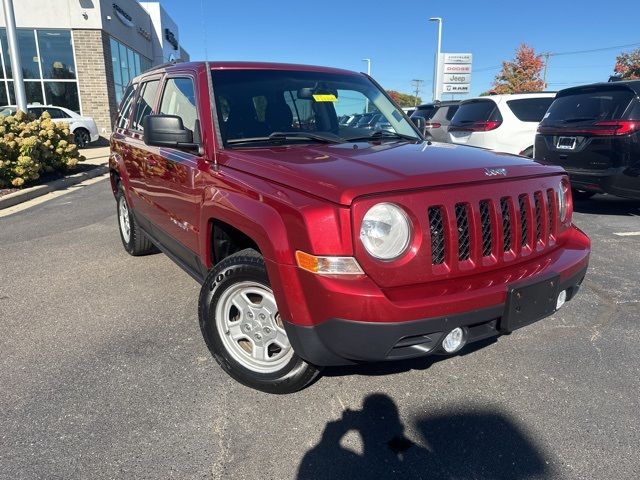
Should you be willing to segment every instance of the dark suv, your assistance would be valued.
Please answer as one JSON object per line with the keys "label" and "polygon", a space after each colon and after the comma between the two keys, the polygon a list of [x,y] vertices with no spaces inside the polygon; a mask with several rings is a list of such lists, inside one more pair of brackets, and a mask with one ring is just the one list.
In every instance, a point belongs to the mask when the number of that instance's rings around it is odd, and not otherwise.
{"label": "dark suv", "polygon": [[559,165],[568,170],[575,197],[587,198],[597,193],[607,193],[640,200],[640,80],[595,84],[571,88],[560,91],[539,126],[535,144],[535,158],[539,163]]}
{"label": "dark suv", "polygon": [[425,124],[423,133],[426,139],[441,142],[449,142],[448,129],[450,123],[458,108],[460,101],[441,101],[439,102],[419,105],[410,117],[412,118],[421,117],[425,119]]}
{"label": "dark suv", "polygon": [[[368,75],[333,68],[267,63],[193,62],[157,68],[133,79],[125,93],[111,142],[110,171],[122,243],[130,255],[144,255],[160,249],[201,284],[198,312],[200,327],[208,347],[222,368],[243,384],[274,393],[292,392],[310,383],[323,366],[409,358],[438,353],[453,355],[472,342],[513,331],[550,315],[576,295],[589,263],[590,239],[572,224],[572,205],[567,176],[562,168],[541,165],[520,157],[424,141],[412,122]],[[338,125],[339,114],[368,105],[384,118],[389,130],[358,130]]]}

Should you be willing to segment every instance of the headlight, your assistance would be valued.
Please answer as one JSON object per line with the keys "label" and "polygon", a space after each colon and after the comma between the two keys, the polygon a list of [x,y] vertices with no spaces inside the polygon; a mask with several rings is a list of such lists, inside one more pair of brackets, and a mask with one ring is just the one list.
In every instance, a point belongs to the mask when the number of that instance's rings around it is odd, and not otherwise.
{"label": "headlight", "polygon": [[365,215],[362,221],[360,233],[360,238],[365,248],[370,255],[378,259],[385,260],[391,260],[400,256],[407,248],[409,244],[411,231],[409,221],[402,209],[394,204],[388,203],[379,203],[370,208]]}
{"label": "headlight", "polygon": [[568,187],[564,181],[562,181],[559,186],[557,191],[557,195],[559,210],[559,217],[561,222],[565,222],[567,214],[569,198]]}

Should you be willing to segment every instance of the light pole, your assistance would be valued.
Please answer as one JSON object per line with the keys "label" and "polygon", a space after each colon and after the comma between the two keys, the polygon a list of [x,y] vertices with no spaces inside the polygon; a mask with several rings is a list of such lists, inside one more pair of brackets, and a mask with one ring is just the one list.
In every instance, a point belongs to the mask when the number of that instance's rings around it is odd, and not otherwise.
{"label": "light pole", "polygon": [[431,17],[428,21],[438,22],[438,30],[437,47],[434,64],[433,98],[434,101],[439,100],[440,86],[440,80],[441,76],[440,67],[441,42],[442,38],[442,23],[443,21],[441,17]]}
{"label": "light pole", "polygon": [[7,40],[13,76],[14,91],[16,100],[17,109],[26,113],[27,111],[27,104],[18,45],[16,31],[15,18],[12,0],[3,0],[3,6],[6,28]]}
{"label": "light pole", "polygon": [[[361,60],[367,63],[367,75],[370,76],[371,74],[371,59],[369,58],[365,58]],[[369,106],[369,102],[368,98],[366,98],[365,109],[365,113],[368,113]]]}

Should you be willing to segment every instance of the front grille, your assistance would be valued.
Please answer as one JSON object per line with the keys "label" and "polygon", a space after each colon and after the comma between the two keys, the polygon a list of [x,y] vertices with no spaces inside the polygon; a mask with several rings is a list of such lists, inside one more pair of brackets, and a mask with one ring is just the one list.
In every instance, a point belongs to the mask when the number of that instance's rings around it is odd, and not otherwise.
{"label": "front grille", "polygon": [[518,200],[519,205],[520,217],[521,241],[521,246],[524,247],[528,244],[528,221],[527,216],[526,195],[521,195]]}
{"label": "front grille", "polygon": [[503,251],[507,252],[511,250],[512,246],[512,240],[511,233],[512,225],[510,213],[509,201],[509,197],[504,197],[500,199],[501,207],[502,222],[503,244]]}
{"label": "front grille", "polygon": [[486,257],[491,255],[492,251],[492,233],[489,202],[490,201],[484,200],[480,202],[480,216],[481,220],[482,240],[482,255]]}
{"label": "front grille", "polygon": [[428,210],[430,234],[431,238],[431,245],[432,265],[438,265],[444,263],[445,257],[445,237],[442,207],[430,207]]}
{"label": "front grille", "polygon": [[462,203],[457,203],[455,208],[458,236],[458,256],[459,260],[469,260],[471,251],[469,227],[468,210],[466,204]]}
{"label": "front grille", "polygon": [[[472,201],[428,207],[428,214],[432,264],[454,266],[456,261],[462,262],[470,260],[475,262],[471,266],[478,265],[481,260],[484,264],[501,260],[501,254],[506,259],[513,259],[513,256],[529,255],[534,251],[539,251],[554,243],[556,211],[553,188],[533,192],[497,198]],[[447,254],[449,246],[454,249],[450,258]],[[457,239],[457,259],[454,244]],[[453,233],[457,238],[449,238]],[[470,268],[468,264],[463,268]],[[529,239],[530,232],[533,238]]]}
{"label": "front grille", "polygon": [[535,237],[537,242],[542,239],[543,220],[542,222],[542,196],[541,192],[536,192],[534,195],[535,217],[536,231],[535,230],[536,235]]}

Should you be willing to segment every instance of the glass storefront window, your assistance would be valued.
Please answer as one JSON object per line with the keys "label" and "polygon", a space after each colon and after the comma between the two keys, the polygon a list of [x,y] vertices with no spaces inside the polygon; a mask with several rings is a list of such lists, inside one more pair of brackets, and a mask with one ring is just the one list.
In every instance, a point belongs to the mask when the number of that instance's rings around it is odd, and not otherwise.
{"label": "glass storefront window", "polygon": [[44,79],[76,79],[75,66],[71,38],[71,32],[67,30],[37,30],[38,45],[41,59],[41,66]]}
{"label": "glass storefront window", "polygon": [[[17,36],[20,52],[20,58],[22,67],[23,79],[39,79],[40,75],[34,30],[28,29],[30,30],[17,29]],[[10,58],[6,58],[5,62],[10,63]]]}
{"label": "glass storefront window", "polygon": [[113,75],[116,93],[116,101],[120,104],[124,92],[131,79],[151,67],[151,61],[125,45],[113,38],[110,38],[110,44],[112,60]]}
{"label": "glass storefront window", "polygon": [[44,81],[44,88],[47,100],[47,104],[59,106],[63,106],[71,110],[78,112],[80,111],[78,88],[76,82],[60,82]]}
{"label": "glass storefront window", "polygon": [[[27,29],[18,29],[17,33],[27,100],[29,104],[46,104],[65,107],[80,113],[80,108],[73,48],[70,30],[63,30],[45,29],[41,30]],[[5,28],[0,28],[1,58],[0,79],[3,71],[7,80],[0,80],[0,105],[16,104],[11,67]]]}

